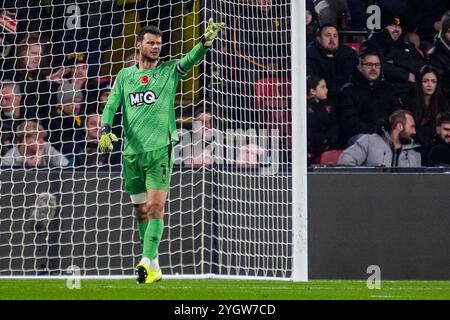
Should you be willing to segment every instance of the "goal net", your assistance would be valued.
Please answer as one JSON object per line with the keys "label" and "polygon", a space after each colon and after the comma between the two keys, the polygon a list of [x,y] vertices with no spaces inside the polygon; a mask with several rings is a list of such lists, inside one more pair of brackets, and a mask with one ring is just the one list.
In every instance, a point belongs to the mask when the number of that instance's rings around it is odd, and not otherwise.
{"label": "goal net", "polygon": [[[159,251],[159,260],[165,276],[215,276],[289,279],[292,272],[291,102],[290,1],[286,0],[187,0],[145,1],[141,0],[93,1],[82,0],[32,1],[4,1],[0,10],[1,76],[0,276],[65,276],[75,268],[84,276],[133,276],[133,266],[140,260],[141,250],[131,200],[122,187],[121,140],[107,157],[96,152],[100,116],[118,71],[136,63],[135,35],[143,25],[154,24],[164,32],[161,61],[179,58],[197,44],[209,18],[226,23],[226,28],[218,37],[204,60],[189,73],[179,86],[175,107],[180,142],[175,146],[175,163],[166,211],[164,232]],[[122,137],[121,109],[115,116],[113,132]]]}

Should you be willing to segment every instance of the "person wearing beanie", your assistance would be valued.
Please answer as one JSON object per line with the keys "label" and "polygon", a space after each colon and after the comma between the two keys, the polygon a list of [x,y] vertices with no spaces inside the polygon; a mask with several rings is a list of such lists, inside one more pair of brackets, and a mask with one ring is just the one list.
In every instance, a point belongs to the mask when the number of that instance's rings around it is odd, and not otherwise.
{"label": "person wearing beanie", "polygon": [[424,57],[418,52],[413,44],[404,42],[402,22],[400,18],[395,16],[382,16],[382,31],[371,35],[368,40],[364,41],[362,46],[362,50],[377,51],[380,56],[385,80],[394,86],[397,96],[401,97],[405,97],[414,86],[416,77],[419,75],[421,69],[425,63]]}
{"label": "person wearing beanie", "polygon": [[430,64],[436,68],[438,72],[438,75],[445,93],[450,100],[450,11],[448,11],[441,17],[441,28],[440,32],[436,35],[434,43],[434,47],[432,52],[429,56]]}
{"label": "person wearing beanie", "polygon": [[72,53],[67,55],[66,56],[64,62],[65,67],[72,69],[70,81],[72,82],[74,89],[82,91],[84,97],[86,98],[89,79],[88,77],[89,67],[87,63],[87,55],[83,53]]}
{"label": "person wearing beanie", "polygon": [[78,115],[80,111],[82,100],[83,102],[83,94],[75,89],[69,81],[65,80],[61,86],[60,90],[57,95],[57,102],[59,103],[60,111],[61,112],[66,115]]}

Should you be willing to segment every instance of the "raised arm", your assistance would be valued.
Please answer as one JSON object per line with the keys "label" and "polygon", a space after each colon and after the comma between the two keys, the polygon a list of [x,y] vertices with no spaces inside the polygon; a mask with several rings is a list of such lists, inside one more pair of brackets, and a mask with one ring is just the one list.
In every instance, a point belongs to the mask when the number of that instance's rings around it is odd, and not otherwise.
{"label": "raised arm", "polygon": [[193,49],[180,60],[177,65],[177,71],[183,76],[193,68],[193,66],[200,62],[203,58],[207,51],[211,46],[221,29],[225,27],[225,23],[218,23],[214,22],[212,18],[210,18],[204,35],[203,35],[200,43],[196,45]]}

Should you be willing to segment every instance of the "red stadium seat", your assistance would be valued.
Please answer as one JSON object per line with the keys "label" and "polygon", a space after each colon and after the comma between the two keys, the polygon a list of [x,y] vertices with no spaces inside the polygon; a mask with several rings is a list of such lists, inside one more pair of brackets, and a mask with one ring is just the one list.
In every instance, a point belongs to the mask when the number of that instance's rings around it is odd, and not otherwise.
{"label": "red stadium seat", "polygon": [[340,156],[343,151],[344,150],[330,150],[323,152],[319,158],[318,162],[319,164],[328,165],[337,164]]}
{"label": "red stadium seat", "polygon": [[276,77],[268,77],[259,80],[255,82],[254,87],[254,93],[255,99],[256,109],[274,109],[285,108],[289,105],[291,97],[291,83],[287,80],[282,78]]}
{"label": "red stadium seat", "polygon": [[355,50],[358,55],[359,55],[360,51],[361,44],[357,42],[351,42],[353,43],[347,42],[349,43],[345,43],[345,45]]}

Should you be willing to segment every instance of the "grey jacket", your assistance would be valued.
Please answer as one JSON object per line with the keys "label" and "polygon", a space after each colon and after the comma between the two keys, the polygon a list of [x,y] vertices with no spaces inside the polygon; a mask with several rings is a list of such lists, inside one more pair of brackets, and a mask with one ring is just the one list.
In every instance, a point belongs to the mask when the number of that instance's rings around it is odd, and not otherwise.
{"label": "grey jacket", "polygon": [[[68,159],[60,153],[47,142],[44,145],[44,150],[43,161],[41,165],[43,167],[66,167],[69,163]],[[21,155],[19,151],[18,146],[16,146],[9,150],[4,156],[1,160],[1,166],[25,166],[25,156]]]}
{"label": "grey jacket", "polygon": [[395,161],[395,150],[389,136],[386,133],[382,136],[375,134],[368,134],[364,135],[342,153],[337,164],[351,166],[374,166],[397,167],[421,167],[421,154],[416,150],[420,145],[413,142],[408,145],[404,145],[397,153],[399,152],[398,162]]}

